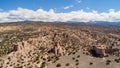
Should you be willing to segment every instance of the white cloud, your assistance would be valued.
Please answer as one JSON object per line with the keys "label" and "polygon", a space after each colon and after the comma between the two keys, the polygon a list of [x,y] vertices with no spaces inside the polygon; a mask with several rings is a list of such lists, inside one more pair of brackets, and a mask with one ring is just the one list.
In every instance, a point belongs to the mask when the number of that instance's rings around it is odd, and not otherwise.
{"label": "white cloud", "polygon": [[115,9],[109,9],[109,12],[115,12]]}
{"label": "white cloud", "polygon": [[87,7],[85,8],[88,10],[91,8]]}
{"label": "white cloud", "polygon": [[48,11],[42,10],[44,9],[39,9],[35,11],[27,9],[21,8],[16,9],[18,10],[11,10],[7,12],[0,12],[0,22],[9,22],[22,21],[26,20],[35,21],[41,21],[52,22],[56,21],[65,22],[69,21],[82,22],[97,21],[103,21],[116,22],[120,21],[120,11],[113,11],[113,9],[111,10],[110,8],[109,12],[104,12],[100,13],[96,12],[98,11],[86,12],[82,10],[69,12],[67,13],[57,13],[53,11],[55,10],[51,9]]}
{"label": "white cloud", "polygon": [[73,5],[71,5],[63,7],[63,9],[68,9],[73,7]]}
{"label": "white cloud", "polygon": [[81,0],[75,0],[78,2],[76,3],[81,3]]}

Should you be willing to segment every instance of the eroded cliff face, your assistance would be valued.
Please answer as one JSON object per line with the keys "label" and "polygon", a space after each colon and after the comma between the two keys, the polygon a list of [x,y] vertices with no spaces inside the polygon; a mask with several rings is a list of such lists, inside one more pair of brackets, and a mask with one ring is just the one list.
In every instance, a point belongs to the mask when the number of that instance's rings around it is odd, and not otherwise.
{"label": "eroded cliff face", "polygon": [[[29,28],[26,27],[24,28],[20,26],[17,26],[17,28],[19,28],[20,35],[19,33],[10,33],[11,36],[10,39],[13,38],[15,38],[15,41],[17,38],[21,38],[15,42],[12,41],[11,44],[12,46],[10,52],[2,57],[1,56],[0,66],[5,67],[13,68],[14,67],[22,67],[20,66],[27,68],[31,67],[33,68],[40,67],[46,64],[44,63],[52,59],[56,59],[55,57],[63,56],[65,55],[69,55],[76,52],[81,51],[89,52],[90,49],[94,46],[97,48],[93,48],[96,52],[96,53],[100,54],[104,54],[120,56],[120,35],[118,34],[114,34],[102,32],[91,29],[89,29],[94,27],[90,27],[86,26],[83,28],[82,29],[83,25],[81,28],[73,28],[72,26],[66,25],[61,26],[50,24],[52,25],[38,25],[34,24],[30,25],[29,23]],[[104,49],[99,48],[103,45],[104,45]],[[117,50],[113,51],[112,50],[116,49],[117,47]],[[11,27],[12,29],[12,26]],[[12,35],[13,34],[15,35]],[[106,51],[103,51],[104,50]]]}

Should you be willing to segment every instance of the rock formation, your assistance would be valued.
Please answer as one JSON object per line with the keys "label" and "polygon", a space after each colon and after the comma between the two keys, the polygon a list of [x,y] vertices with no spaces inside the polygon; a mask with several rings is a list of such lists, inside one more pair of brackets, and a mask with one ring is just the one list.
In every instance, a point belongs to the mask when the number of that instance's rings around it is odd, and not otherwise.
{"label": "rock formation", "polygon": [[63,55],[64,50],[63,52],[61,45],[60,47],[59,43],[55,42],[55,43],[53,48],[56,56],[60,54],[61,55]]}
{"label": "rock formation", "polygon": [[94,54],[94,56],[98,57],[102,57],[106,56],[105,48],[101,47],[93,46],[92,52],[93,50],[92,54]]}

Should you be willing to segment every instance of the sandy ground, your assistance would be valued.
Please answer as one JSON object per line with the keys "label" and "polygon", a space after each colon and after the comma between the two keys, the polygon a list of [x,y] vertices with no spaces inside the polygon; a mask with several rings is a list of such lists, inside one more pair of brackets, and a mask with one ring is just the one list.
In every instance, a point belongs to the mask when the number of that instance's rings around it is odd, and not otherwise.
{"label": "sandy ground", "polygon": [[[79,53],[68,55],[70,56],[63,56],[59,58],[59,60],[54,63],[48,62],[48,67],[46,68],[120,68],[120,62],[118,63],[113,60],[120,57],[111,56],[104,58],[99,58],[93,57],[83,54],[83,52],[77,52]],[[111,61],[109,65],[106,65],[106,61],[109,60]],[[60,67],[56,67],[57,63],[58,64],[62,65]],[[94,63],[90,65],[90,62]],[[77,56],[80,55],[80,57]],[[70,65],[67,65],[68,64]]]}

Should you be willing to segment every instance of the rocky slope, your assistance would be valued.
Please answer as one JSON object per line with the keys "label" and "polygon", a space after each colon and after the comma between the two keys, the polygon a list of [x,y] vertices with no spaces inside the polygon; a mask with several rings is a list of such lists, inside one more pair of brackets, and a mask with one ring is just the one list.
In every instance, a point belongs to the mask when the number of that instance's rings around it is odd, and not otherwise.
{"label": "rocky slope", "polygon": [[[118,26],[118,28],[114,27],[100,27],[85,25],[67,24],[44,23],[41,23],[35,22],[33,23],[26,23],[28,24],[21,23],[23,24],[4,25],[4,29],[2,26],[3,31],[1,31],[0,40],[1,38],[0,44],[0,48],[1,48],[0,52],[1,56],[0,61],[0,67],[3,68],[42,68],[47,67],[49,68],[47,62],[55,62],[60,59],[59,58],[59,57],[64,56],[69,56],[69,55],[81,52],[88,55],[92,57],[93,56],[91,50],[93,46],[95,46],[99,49],[97,49],[98,53],[101,51],[103,52],[104,48],[106,52],[105,52],[109,57],[109,55],[111,56],[116,55],[114,56],[120,57],[120,34],[118,30],[120,29]],[[12,29],[7,30],[8,27]],[[105,47],[103,48],[101,50],[101,47]],[[107,33],[106,31],[107,29]],[[100,46],[100,50],[99,48]]]}

